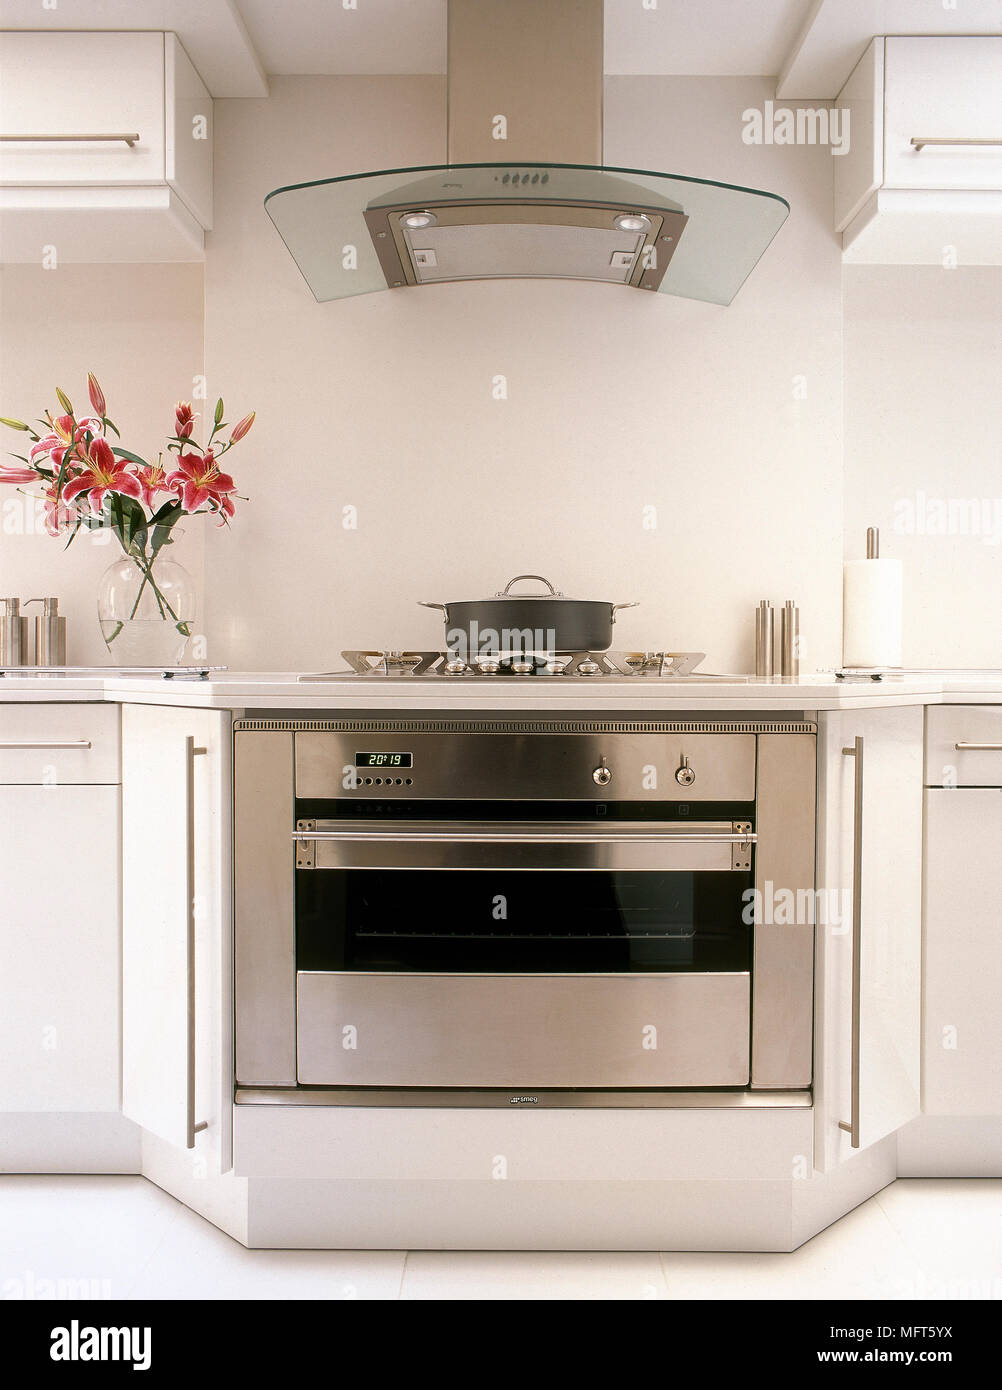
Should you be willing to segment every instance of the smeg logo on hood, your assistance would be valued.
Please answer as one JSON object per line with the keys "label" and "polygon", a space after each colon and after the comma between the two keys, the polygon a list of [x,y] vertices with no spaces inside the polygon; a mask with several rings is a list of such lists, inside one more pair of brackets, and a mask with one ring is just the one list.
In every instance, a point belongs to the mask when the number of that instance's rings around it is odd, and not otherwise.
{"label": "smeg logo on hood", "polygon": [[513,1105],[535,1105],[539,1103],[539,1098],[535,1095],[513,1095],[509,1097],[509,1103]]}

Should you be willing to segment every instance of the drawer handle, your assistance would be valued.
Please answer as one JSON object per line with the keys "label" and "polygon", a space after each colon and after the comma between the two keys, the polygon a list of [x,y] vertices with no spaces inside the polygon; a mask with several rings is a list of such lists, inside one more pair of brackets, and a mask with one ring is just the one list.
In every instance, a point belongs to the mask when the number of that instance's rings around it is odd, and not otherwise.
{"label": "drawer handle", "polygon": [[1002,743],[985,743],[961,741],[955,743],[954,747],[956,751],[1002,751]]}
{"label": "drawer handle", "polygon": [[0,750],[52,750],[56,749],[67,750],[91,750],[92,742],[87,740],[77,739],[78,740],[20,741],[0,741]]}
{"label": "drawer handle", "polygon": [[864,741],[862,737],[855,737],[853,747],[843,747],[842,754],[854,759],[853,870],[851,1019],[851,1042],[850,1121],[838,1121],[838,1129],[849,1133],[851,1149],[860,1148],[860,1095],[861,1073],[860,1029],[861,1015],[861,947],[862,923],[863,822],[863,773]]}
{"label": "drawer handle", "polygon": [[1002,137],[996,138],[912,137],[910,143],[918,153],[927,146],[950,147],[1002,147]]}
{"label": "drawer handle", "polygon": [[78,142],[84,143],[95,142],[124,142],[132,149],[140,139],[139,133],[103,133],[101,134],[24,134],[14,135],[8,134],[0,135],[0,141],[11,143],[45,143]]}
{"label": "drawer handle", "polygon": [[186,1096],[186,1149],[194,1149],[196,1141],[195,1136],[209,1127],[207,1121],[195,1122],[196,1047],[195,916],[195,839],[194,806],[195,758],[208,752],[208,748],[196,746],[194,738],[189,735],[185,741],[186,768],[185,791],[186,823],[186,963],[187,1008],[186,1038],[187,1052]]}

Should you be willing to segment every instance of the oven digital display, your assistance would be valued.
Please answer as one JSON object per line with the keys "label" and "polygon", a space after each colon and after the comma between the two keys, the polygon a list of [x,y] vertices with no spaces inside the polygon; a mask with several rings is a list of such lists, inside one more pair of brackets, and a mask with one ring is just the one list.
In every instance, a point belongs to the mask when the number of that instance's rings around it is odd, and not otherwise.
{"label": "oven digital display", "polygon": [[355,752],[354,757],[354,764],[356,768],[412,768],[412,754],[408,752]]}

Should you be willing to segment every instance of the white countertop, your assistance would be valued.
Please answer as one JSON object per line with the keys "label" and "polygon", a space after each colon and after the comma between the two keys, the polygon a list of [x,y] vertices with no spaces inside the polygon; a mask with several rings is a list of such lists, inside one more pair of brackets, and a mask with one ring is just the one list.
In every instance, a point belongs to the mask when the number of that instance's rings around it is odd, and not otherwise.
{"label": "white countertop", "polygon": [[300,681],[298,672],[214,672],[205,679],[122,674],[110,667],[63,673],[6,675],[0,679],[0,702],[103,702],[136,703],[215,708],[320,711],[338,710],[521,711],[528,710],[607,711],[745,711],[824,710],[939,703],[1002,703],[1002,671],[949,671],[886,677],[881,680],[838,680],[831,672],[805,676],[796,682],[749,677],[681,678],[675,680],[558,678],[403,677],[359,676]]}

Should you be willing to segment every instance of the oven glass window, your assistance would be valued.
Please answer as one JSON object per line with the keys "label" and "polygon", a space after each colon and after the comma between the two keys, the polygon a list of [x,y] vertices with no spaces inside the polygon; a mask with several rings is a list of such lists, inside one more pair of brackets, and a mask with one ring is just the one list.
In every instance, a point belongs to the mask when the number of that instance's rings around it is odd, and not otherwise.
{"label": "oven glass window", "polygon": [[297,968],[301,970],[576,973],[583,972],[749,971],[752,927],[743,921],[744,892],[752,886],[752,874],[740,872],[394,870],[329,870],[297,871]]}

